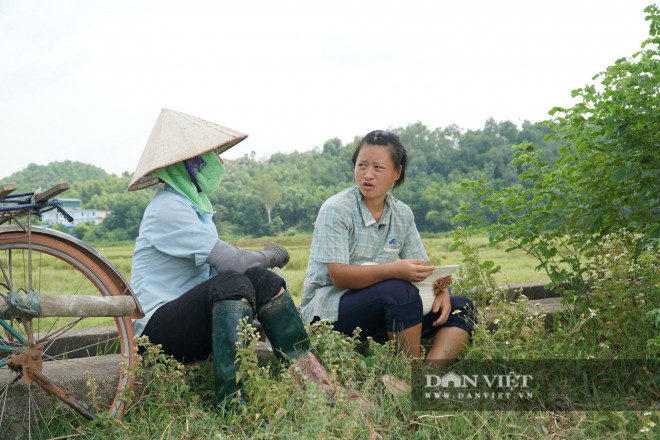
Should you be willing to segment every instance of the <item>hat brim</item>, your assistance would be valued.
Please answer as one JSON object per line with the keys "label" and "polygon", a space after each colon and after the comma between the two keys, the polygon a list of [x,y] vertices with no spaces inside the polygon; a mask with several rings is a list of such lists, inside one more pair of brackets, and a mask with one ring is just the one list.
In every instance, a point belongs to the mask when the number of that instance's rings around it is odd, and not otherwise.
{"label": "hat brim", "polygon": [[212,150],[217,149],[219,154],[225,152],[248,137],[248,135],[226,127],[186,114],[167,109],[163,109],[156,122],[139,161],[128,188],[129,191],[139,190],[159,183],[160,179],[151,173],[158,169],[205,153]]}

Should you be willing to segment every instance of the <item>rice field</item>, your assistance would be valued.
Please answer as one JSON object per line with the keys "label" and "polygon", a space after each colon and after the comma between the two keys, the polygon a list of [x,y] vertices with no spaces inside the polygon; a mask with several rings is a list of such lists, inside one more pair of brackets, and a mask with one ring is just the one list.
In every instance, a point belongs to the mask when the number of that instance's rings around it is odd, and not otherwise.
{"label": "rice field", "polygon": [[[253,239],[233,240],[231,244],[252,250],[259,250],[268,242],[275,241],[286,247],[290,255],[290,262],[282,271],[290,284],[292,296],[298,301],[301,297],[305,272],[308,262],[312,236],[287,236],[285,237],[269,237]],[[533,270],[539,264],[535,259],[521,251],[505,252],[506,244],[499,244],[493,247],[485,247],[479,250],[482,260],[492,260],[497,265],[503,266],[501,272],[495,275],[495,280],[500,284],[547,280],[547,274]],[[453,241],[451,233],[439,237],[422,239],[432,264],[440,265],[461,264],[462,256],[458,250],[450,253],[449,248]],[[99,246],[95,248],[114,264],[128,281],[130,276],[133,248],[133,244]],[[487,237],[475,237],[472,241],[473,245],[488,245]]]}

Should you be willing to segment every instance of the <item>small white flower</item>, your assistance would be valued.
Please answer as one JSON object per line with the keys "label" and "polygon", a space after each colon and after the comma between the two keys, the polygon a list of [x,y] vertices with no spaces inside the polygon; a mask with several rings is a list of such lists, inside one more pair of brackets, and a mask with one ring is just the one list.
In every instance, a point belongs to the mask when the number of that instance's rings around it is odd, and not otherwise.
{"label": "small white flower", "polygon": [[498,318],[496,318],[492,321],[496,324],[498,324],[500,321],[500,319]]}
{"label": "small white flower", "polygon": [[588,356],[587,354],[587,359],[592,359],[595,357],[593,355],[589,354]]}
{"label": "small white flower", "polygon": [[505,341],[505,345],[509,345],[511,343],[509,341]]}
{"label": "small white flower", "polygon": [[579,336],[581,337],[578,337],[578,341],[584,341],[585,338],[583,336]]}
{"label": "small white flower", "polygon": [[649,428],[645,426],[644,426],[638,431],[641,432],[648,432],[649,430]]}
{"label": "small white flower", "polygon": [[457,309],[453,311],[452,314],[452,315],[456,314],[460,314],[461,312],[461,310],[459,309]]}
{"label": "small white flower", "polygon": [[655,425],[656,425],[654,421],[649,421],[649,426],[651,427],[655,427]]}

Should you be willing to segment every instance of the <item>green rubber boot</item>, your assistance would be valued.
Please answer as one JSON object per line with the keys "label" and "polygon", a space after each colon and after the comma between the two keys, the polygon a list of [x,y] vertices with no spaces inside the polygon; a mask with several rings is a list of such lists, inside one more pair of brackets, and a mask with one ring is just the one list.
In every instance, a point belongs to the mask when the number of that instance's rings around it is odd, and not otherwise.
{"label": "green rubber boot", "polygon": [[223,410],[227,409],[227,404],[243,386],[242,380],[237,383],[236,376],[239,366],[236,362],[236,343],[238,339],[238,332],[237,328],[241,319],[246,318],[248,323],[252,323],[253,313],[252,306],[248,302],[237,300],[218,301],[213,305],[212,314],[212,348],[214,367],[214,377],[217,409]]}
{"label": "green rubber boot", "polygon": [[297,359],[304,356],[309,352],[310,348],[309,336],[306,331],[302,320],[288,291],[288,290],[262,306],[257,312],[257,316],[270,342],[277,357],[283,360],[290,360]]}

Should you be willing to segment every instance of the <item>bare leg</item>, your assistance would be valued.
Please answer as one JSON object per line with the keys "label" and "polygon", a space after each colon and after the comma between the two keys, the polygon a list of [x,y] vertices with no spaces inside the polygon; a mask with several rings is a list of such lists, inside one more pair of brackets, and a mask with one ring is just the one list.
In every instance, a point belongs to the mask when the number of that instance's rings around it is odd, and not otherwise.
{"label": "bare leg", "polygon": [[387,332],[389,340],[395,340],[398,351],[409,355],[414,358],[420,358],[422,322],[418,324],[405,329],[400,332]]}
{"label": "bare leg", "polygon": [[434,336],[432,346],[427,357],[427,361],[434,360],[450,362],[456,359],[463,350],[469,341],[469,333],[466,331],[458,327],[443,327]]}

